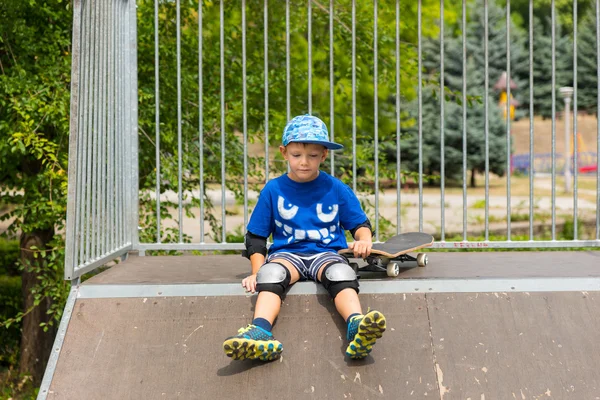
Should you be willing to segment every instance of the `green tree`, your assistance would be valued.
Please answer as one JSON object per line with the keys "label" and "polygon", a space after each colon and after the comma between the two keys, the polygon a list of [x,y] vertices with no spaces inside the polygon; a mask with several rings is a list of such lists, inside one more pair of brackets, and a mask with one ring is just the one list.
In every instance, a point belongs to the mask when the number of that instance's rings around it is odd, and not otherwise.
{"label": "green tree", "polygon": [[586,110],[591,113],[597,113],[598,107],[598,85],[597,70],[598,66],[597,62],[596,29],[595,6],[580,23],[577,41],[577,85],[578,91],[577,96],[578,110]]}
{"label": "green tree", "polygon": [[[71,10],[69,3],[58,0],[30,1],[26,2],[0,1],[0,124],[0,203],[14,205],[1,215],[1,220],[14,219],[5,235],[19,235],[22,276],[23,312],[16,320],[22,320],[22,335],[19,367],[22,373],[31,373],[35,384],[40,382],[50,353],[56,329],[56,322],[60,317],[67,290],[62,278],[63,258],[63,238],[58,232],[64,229],[67,185],[66,172],[68,146],[71,21]],[[16,321],[3,321],[4,326]]]}
{"label": "green tree", "polygon": [[[462,98],[463,63],[462,52],[462,34],[448,29],[444,47],[445,63],[444,77],[445,81],[444,93],[440,95],[440,38],[426,39],[423,44],[425,82],[422,101],[423,125],[423,164],[424,172],[431,175],[439,175],[441,170],[440,101],[444,101],[444,141],[445,175],[447,179],[458,180],[462,179],[463,137]],[[484,59],[483,42],[481,38],[484,34],[484,13],[482,0],[471,5],[467,27],[467,105],[467,167],[471,172],[471,186],[475,186],[475,174],[485,172],[485,131],[484,86]],[[506,68],[506,40],[505,17],[502,10],[492,3],[489,8],[489,100],[488,121],[489,171],[501,176],[505,173],[506,163],[506,129],[502,117],[502,111],[497,107],[496,93],[493,88],[495,81]],[[402,159],[408,170],[415,170],[418,166],[418,134],[417,127],[412,127],[407,130],[410,136],[405,138],[402,143],[403,152]],[[523,67],[522,40],[515,36],[511,48],[511,63],[517,72]],[[411,102],[410,113],[414,121],[418,118],[418,106],[416,102]]]}
{"label": "green tree", "polygon": [[[220,14],[219,3],[204,2],[202,12],[203,57],[202,62],[203,97],[198,98],[198,9],[188,3],[181,3],[181,51],[183,191],[196,191],[199,184],[199,135],[200,103],[202,107],[204,171],[206,182],[221,184],[221,137]],[[246,1],[247,130],[250,143],[263,143],[265,128],[269,131],[270,145],[278,146],[287,118],[286,79],[285,8],[280,4],[270,4],[268,18],[268,62],[269,127],[264,126],[264,93],[263,0]],[[224,8],[225,119],[227,187],[241,195],[243,110],[242,97],[242,13],[240,1],[227,1]],[[164,1],[159,8],[160,128],[161,169],[159,191],[178,190],[177,137],[176,3]],[[356,45],[357,161],[364,173],[373,177],[374,144],[374,12],[372,2],[356,2]],[[334,118],[334,138],[346,146],[346,151],[336,153],[336,174],[348,182],[352,179],[352,115],[351,0],[335,3],[334,18],[335,95]],[[155,154],[154,1],[138,1],[139,85],[139,106],[141,189],[154,189]],[[380,143],[395,143],[395,1],[379,2],[378,17],[378,130]],[[307,1],[292,0],[290,6],[290,116],[309,112]],[[312,113],[319,116],[330,126],[329,63],[329,5],[312,2]],[[405,102],[415,97],[417,4],[412,2],[401,2],[401,94]],[[427,0],[423,3],[423,33],[425,37],[437,35],[438,29],[433,22],[439,18],[439,1]],[[142,235],[144,240],[155,240],[155,204],[147,197],[142,200],[144,225],[148,227]],[[264,180],[263,159],[252,155],[249,159],[251,178],[258,182]],[[204,193],[207,212],[214,232],[220,237],[220,223],[214,216],[212,205]],[[271,174],[283,173],[285,166],[275,154],[270,161]],[[395,165],[383,162],[380,172],[383,177],[395,175]],[[446,18],[449,24],[456,24],[456,4],[447,7]],[[167,209],[173,203],[163,202],[160,211],[164,219],[169,217]],[[162,241],[173,240],[175,232],[161,232]],[[192,200],[185,211],[193,215],[198,203]],[[403,120],[403,125],[410,125],[412,120]]]}
{"label": "green tree", "polygon": [[[563,27],[565,32],[572,32],[573,28],[573,0],[554,0],[555,4],[555,12],[557,24]],[[513,19],[518,26],[525,27],[528,25],[529,17],[529,0],[511,0],[510,2]],[[549,31],[551,25],[552,0],[535,0],[533,3],[533,12],[536,17],[539,18],[545,29]],[[584,16],[589,14],[594,2],[593,0],[577,0],[578,20],[580,21]],[[506,7],[506,0],[499,0],[498,3],[501,7]]]}
{"label": "green tree", "polygon": [[[467,25],[467,57],[469,66],[467,71],[469,80],[467,87],[468,94],[482,96],[485,82],[485,53],[484,49],[485,25],[484,4],[483,0],[478,0],[473,3],[468,12],[469,18]],[[488,6],[488,71],[489,93],[497,98],[497,92],[492,88],[503,72],[507,70],[506,25],[506,12],[492,1]],[[528,67],[528,54],[524,46],[524,36],[522,30],[517,28],[511,19],[510,24],[511,35],[510,39],[510,58],[511,78],[517,85],[517,90],[512,92],[514,98],[521,100],[522,95],[518,90],[527,84],[520,78]],[[449,88],[456,91],[462,90],[462,37],[455,37],[449,40],[446,64],[446,83]]]}
{"label": "green tree", "polygon": [[[537,17],[534,23],[533,57],[534,99],[534,113],[545,118],[550,118],[552,114],[552,48],[551,23],[543,24]],[[556,111],[563,109],[563,103],[558,92],[558,87],[571,85],[573,76],[572,71],[572,40],[568,35],[564,35],[561,26],[557,24],[555,28],[555,73],[556,101]],[[527,83],[522,92],[520,108],[525,111],[529,111],[529,84]],[[521,71],[521,80],[525,82],[529,81],[529,69]],[[526,46],[529,50],[529,36],[527,36]]]}

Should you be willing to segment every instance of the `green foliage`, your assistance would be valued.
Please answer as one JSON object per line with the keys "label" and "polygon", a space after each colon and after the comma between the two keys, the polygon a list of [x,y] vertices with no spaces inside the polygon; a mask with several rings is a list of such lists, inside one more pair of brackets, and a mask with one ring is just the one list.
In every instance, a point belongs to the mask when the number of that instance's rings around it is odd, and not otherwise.
{"label": "green foliage", "polygon": [[[264,23],[264,2],[258,0],[246,1],[246,97],[247,111],[244,125],[241,1],[224,2],[224,82],[220,79],[220,11],[218,2],[204,2],[202,10],[202,98],[199,98],[198,33],[198,9],[192,3],[183,3],[180,10],[181,28],[181,111],[178,112],[176,2],[162,2],[159,6],[159,98],[155,93],[155,70],[154,1],[138,1],[138,68],[140,147],[140,189],[156,190],[156,150],[159,145],[160,172],[158,178],[159,192],[179,191],[178,158],[182,159],[182,183],[184,212],[192,217],[198,210],[198,187],[201,179],[207,183],[223,184],[221,155],[225,158],[225,185],[238,196],[242,196],[243,156],[243,133],[245,127],[249,143],[262,143],[268,129],[271,147],[280,144],[282,130],[288,118],[309,111],[307,19],[307,3],[300,0],[290,1],[290,78],[289,117],[286,76],[286,19],[282,7],[270,6],[268,17],[268,126],[265,126]],[[352,103],[351,2],[347,0],[335,3],[334,48],[335,66],[333,91],[335,95],[334,120],[330,121],[329,42],[329,9],[312,4],[312,112],[327,123],[336,140],[344,144],[347,150],[336,153],[336,174],[348,183],[352,180]],[[374,177],[374,32],[373,5],[366,2],[356,2],[356,63],[357,141],[356,156],[360,174]],[[378,134],[381,148],[395,141],[396,130],[395,123],[395,2],[385,1],[378,4]],[[401,6],[401,96],[409,101],[415,97],[417,4],[404,1]],[[148,196],[141,196],[142,240],[169,242],[180,239],[176,231],[164,229],[159,234],[156,230],[156,203]],[[427,0],[423,2],[423,33],[425,37],[437,35],[438,30],[433,21],[439,17],[439,1]],[[259,182],[265,180],[264,159],[250,154],[248,158],[249,178]],[[215,211],[209,198],[203,193],[205,212],[215,239],[221,239],[220,222],[214,217]],[[277,154],[268,161],[271,177],[286,171]],[[178,222],[178,216],[169,215],[178,203],[162,201],[160,213],[161,219],[172,217]],[[396,169],[391,160],[381,163],[380,177],[394,177]],[[458,4],[447,6],[446,19],[450,25],[456,23]],[[160,143],[156,140],[156,101],[159,105]],[[224,87],[225,116],[221,114],[221,83]],[[203,175],[200,176],[200,143],[203,147]],[[414,124],[404,111],[402,117],[404,126]],[[181,130],[182,146],[179,150],[177,138]],[[360,189],[372,191],[371,186],[364,184]],[[221,150],[222,139],[228,144]]]}
{"label": "green foliage", "polygon": [[19,251],[20,251],[18,242],[14,240],[6,240],[0,237],[0,275],[5,275],[14,276],[18,275],[18,269],[17,264],[19,256]]}
{"label": "green foliage", "polygon": [[[547,118],[551,118],[552,114],[552,49],[551,24],[547,20],[545,25],[539,18],[535,18],[534,25],[533,55],[534,59],[533,69],[534,87],[534,114]],[[564,103],[559,93],[558,88],[571,85],[573,76],[572,49],[572,42],[569,36],[565,34],[561,26],[557,24],[555,28],[555,63],[556,113],[564,108]],[[527,83],[520,97],[521,103],[519,108],[528,112],[529,108],[529,84]],[[519,71],[521,82],[529,82],[529,68]],[[530,47],[528,32],[525,45],[528,52]]]}
{"label": "green foliage", "polygon": [[[572,0],[554,0],[556,20],[558,24],[564,27],[566,32],[572,32],[573,28],[573,4],[576,2]],[[519,26],[523,27],[528,25],[529,17],[529,0],[510,0],[512,18]],[[533,3],[533,13],[546,25],[546,29],[550,27],[550,19],[552,11],[552,0],[535,0]],[[590,14],[593,3],[593,0],[577,0],[578,20],[580,21],[583,16]],[[507,0],[498,0],[498,4],[502,7],[506,7]]]}
{"label": "green foliage", "polygon": [[[0,1],[0,148],[0,183],[0,202],[13,205],[0,211],[0,220],[14,219],[3,236],[14,237],[20,234],[36,234],[43,232],[63,232],[66,210],[68,142],[69,122],[69,97],[71,57],[70,52],[72,11],[69,3],[58,0],[16,2]],[[19,268],[34,271],[39,279],[31,291],[35,294],[34,307],[38,306],[43,298],[51,298],[53,305],[47,312],[52,315],[49,325],[57,323],[60,319],[67,292],[66,284],[62,280],[64,253],[64,241],[61,235],[55,235],[45,248],[27,250],[33,252],[35,261],[32,265],[20,263]],[[6,313],[0,317],[0,329],[17,329],[19,321],[34,308],[22,310],[19,302],[19,312],[10,316]]]}
{"label": "green foliage", "polygon": [[578,110],[584,109],[591,113],[597,113],[598,99],[597,55],[596,36],[596,29],[595,6],[588,14],[583,17],[579,25],[579,30],[577,40],[577,86],[578,90],[577,97],[577,102]]}
{"label": "green foliage", "polygon": [[[484,10],[482,1],[476,1],[469,10],[470,19],[467,25],[467,71],[466,75],[467,91],[467,126],[463,127],[462,87],[463,79],[462,36],[448,29],[444,50],[445,60],[444,91],[440,93],[440,38],[425,39],[423,47],[425,76],[426,83],[423,88],[422,109],[423,120],[422,133],[423,155],[422,160],[424,173],[438,176],[441,172],[441,151],[440,102],[444,101],[444,165],[446,178],[457,181],[462,180],[463,168],[463,128],[467,130],[467,167],[473,174],[485,172],[486,164],[485,155],[486,127],[484,98],[485,94],[485,66],[483,42],[481,38],[484,34]],[[506,127],[502,112],[497,105],[498,92],[493,87],[497,80],[506,69],[506,17],[503,11],[491,2],[488,13],[489,28],[488,46],[489,90],[487,123],[488,127],[489,171],[501,176],[505,173],[507,152],[506,147]],[[402,161],[405,169],[415,171],[418,167],[418,130],[416,126],[410,126],[402,143]],[[512,25],[511,32],[511,74],[518,83],[520,71],[524,71],[526,56],[519,32]],[[414,120],[418,119],[418,102],[412,102],[407,109]]]}
{"label": "green foliage", "polygon": [[[21,277],[11,277],[0,274],[0,321],[3,321],[15,318],[22,309]],[[18,363],[18,355],[20,340],[20,324],[16,324],[5,328],[0,326],[0,370],[10,367],[15,367]]]}
{"label": "green foliage", "polygon": [[10,369],[5,372],[0,374],[0,399],[13,400],[34,400],[37,398],[39,391],[39,387],[33,383],[30,375],[24,374],[18,374],[16,370]]}

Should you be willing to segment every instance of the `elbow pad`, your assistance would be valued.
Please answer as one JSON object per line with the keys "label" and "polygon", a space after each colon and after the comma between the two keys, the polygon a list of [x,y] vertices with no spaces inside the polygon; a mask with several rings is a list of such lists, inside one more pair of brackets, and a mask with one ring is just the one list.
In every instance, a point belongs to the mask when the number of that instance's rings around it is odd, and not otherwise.
{"label": "elbow pad", "polygon": [[372,232],[372,236],[374,236],[375,232],[373,232],[372,226],[369,219],[367,218],[364,222],[358,225],[354,228],[350,230],[352,237],[355,237],[355,234],[358,229],[362,227],[366,227]]}
{"label": "elbow pad", "polygon": [[266,244],[267,242],[267,238],[260,236],[254,234],[248,231],[245,236],[244,242],[247,250],[242,251],[242,256],[250,259],[250,255],[251,256],[256,253],[259,253],[266,257],[267,252],[267,248]]}

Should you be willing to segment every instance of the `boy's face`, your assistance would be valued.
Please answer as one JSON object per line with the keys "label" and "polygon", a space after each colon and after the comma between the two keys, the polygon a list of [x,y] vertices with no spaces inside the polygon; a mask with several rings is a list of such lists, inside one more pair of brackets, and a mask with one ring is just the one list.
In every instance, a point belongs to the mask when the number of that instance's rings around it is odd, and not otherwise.
{"label": "boy's face", "polygon": [[280,145],[280,151],[284,158],[289,162],[290,170],[288,176],[293,180],[297,182],[308,182],[316,179],[319,173],[320,164],[324,161],[329,151],[322,145],[292,142],[285,147]]}

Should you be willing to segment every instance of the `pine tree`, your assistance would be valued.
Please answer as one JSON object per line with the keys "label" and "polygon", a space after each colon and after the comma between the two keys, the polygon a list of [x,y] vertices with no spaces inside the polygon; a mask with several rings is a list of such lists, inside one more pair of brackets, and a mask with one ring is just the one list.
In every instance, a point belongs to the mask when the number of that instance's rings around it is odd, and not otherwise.
{"label": "pine tree", "polygon": [[[462,85],[462,37],[447,37],[445,41],[445,75],[446,93],[440,95],[439,81],[440,73],[440,46],[439,39],[430,39],[423,42],[424,69],[426,86],[423,92],[423,171],[428,174],[438,174],[441,169],[440,101],[445,101],[444,126],[444,140],[445,174],[447,179],[462,180],[463,150]],[[471,21],[467,26],[467,95],[469,99],[467,106],[467,167],[471,172],[471,185],[474,186],[476,173],[483,173],[485,169],[485,159],[484,56],[482,36],[484,35],[484,17],[483,2],[478,0],[471,10]],[[506,68],[506,29],[504,12],[491,2],[489,9],[489,76],[488,121],[489,169],[493,174],[504,175],[506,167],[506,128],[501,111],[497,105],[497,94],[492,88],[497,79]],[[402,160],[408,170],[416,171],[418,167],[418,127],[414,126],[407,131],[407,135],[402,144],[403,151]],[[511,28],[511,64],[512,72],[519,71],[523,68],[526,54],[523,50],[523,41],[517,30]],[[417,102],[413,102],[409,111],[416,121],[418,115]],[[512,78],[521,86],[519,75],[515,74]]]}
{"label": "pine tree", "polygon": [[578,91],[577,96],[578,110],[585,110],[590,113],[596,113],[598,105],[597,100],[598,89],[597,68],[596,30],[595,9],[581,21],[577,41],[577,61],[578,65],[577,70],[577,85]]}
{"label": "pine tree", "polygon": [[[477,0],[469,10],[467,28],[467,56],[470,67],[467,71],[468,79],[467,91],[469,95],[482,96],[485,79],[485,54],[484,47],[485,25],[484,4],[483,0]],[[505,11],[493,2],[488,3],[488,72],[489,92],[491,96],[498,96],[493,87],[496,82],[503,72],[507,70],[506,27],[506,18]],[[524,46],[525,40],[523,32],[510,20],[510,57],[511,79],[517,84],[517,90],[512,91],[512,96],[521,102],[522,95],[518,89],[526,87],[526,81],[522,80],[522,71],[528,70],[528,56]],[[447,45],[446,68],[446,84],[454,91],[462,91],[462,37],[456,37],[449,40]]]}
{"label": "pine tree", "polygon": [[[533,59],[534,97],[534,114],[547,118],[552,117],[552,47],[551,24],[550,18],[544,25],[537,17],[534,21]],[[557,92],[556,108],[557,112],[563,108],[563,103],[558,94],[558,89],[563,86],[568,86],[572,84],[572,47],[569,35],[564,35],[561,26],[557,24],[555,30],[555,87]],[[521,109],[528,113],[529,107],[529,83],[523,87]],[[521,80],[528,82],[529,78],[529,68],[521,72]],[[529,45],[529,38],[527,34],[526,47],[528,53]]]}
{"label": "pine tree", "polygon": [[[426,85],[423,91],[422,105],[423,125],[422,129],[423,141],[422,159],[424,173],[428,175],[439,175],[441,171],[440,101],[444,101],[444,166],[446,180],[462,180],[463,164],[463,127],[462,94],[457,91],[440,95],[439,81],[440,77],[440,41],[431,39],[423,41],[424,68],[425,72],[424,79]],[[467,167],[471,172],[471,186],[475,184],[475,174],[485,172],[485,114],[483,100],[483,85],[479,85],[475,74],[468,73],[467,78],[468,96],[477,96],[480,101],[467,101]],[[501,176],[505,173],[506,159],[506,150],[505,146],[506,130],[502,117],[502,112],[498,107],[490,90],[488,120],[489,167],[491,172]],[[410,171],[418,171],[418,126],[416,125],[406,131],[406,136],[402,142],[402,161],[405,168]],[[445,50],[445,61],[462,67],[462,52],[456,50],[461,48],[461,43],[457,40],[449,38]],[[457,78],[452,69],[445,72],[446,83],[449,79],[459,83],[462,91],[462,70]],[[409,111],[414,119],[418,119],[418,102],[411,102]],[[467,70],[473,72],[476,68],[475,61],[472,57],[468,62]]]}

